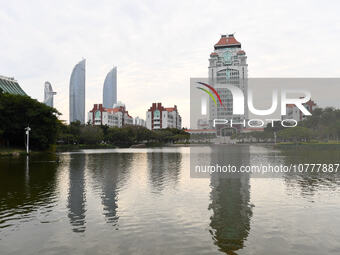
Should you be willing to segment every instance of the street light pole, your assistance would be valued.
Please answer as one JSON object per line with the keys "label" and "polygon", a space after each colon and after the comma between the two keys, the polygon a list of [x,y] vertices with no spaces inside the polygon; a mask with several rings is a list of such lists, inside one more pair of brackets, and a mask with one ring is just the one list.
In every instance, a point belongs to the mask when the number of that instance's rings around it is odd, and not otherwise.
{"label": "street light pole", "polygon": [[26,140],[27,138],[26,143],[26,153],[29,154],[29,133],[31,130],[32,129],[28,126],[29,127],[25,128],[26,134]]}

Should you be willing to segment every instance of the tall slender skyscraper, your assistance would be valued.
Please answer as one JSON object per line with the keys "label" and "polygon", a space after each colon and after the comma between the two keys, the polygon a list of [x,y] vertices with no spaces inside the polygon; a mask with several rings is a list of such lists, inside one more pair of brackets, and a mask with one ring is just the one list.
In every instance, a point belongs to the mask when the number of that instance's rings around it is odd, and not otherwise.
{"label": "tall slender skyscraper", "polygon": [[50,82],[46,81],[44,87],[44,103],[49,106],[52,107],[54,107],[54,102],[53,100],[55,94],[56,96],[56,92],[53,92],[53,90]]}
{"label": "tall slender skyscraper", "polygon": [[69,120],[71,124],[71,122],[80,121],[83,125],[85,122],[85,64],[86,60],[84,59],[78,63],[74,68],[72,72],[70,80],[69,101]]}
{"label": "tall slender skyscraper", "polygon": [[107,75],[104,82],[103,91],[103,104],[104,108],[112,108],[115,103],[116,105],[117,101],[117,67],[113,67],[109,73]]}

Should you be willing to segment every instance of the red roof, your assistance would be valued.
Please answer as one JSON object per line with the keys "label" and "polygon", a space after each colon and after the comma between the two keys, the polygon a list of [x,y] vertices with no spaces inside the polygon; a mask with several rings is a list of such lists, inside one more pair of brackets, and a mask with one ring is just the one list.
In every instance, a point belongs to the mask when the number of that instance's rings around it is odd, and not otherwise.
{"label": "red roof", "polygon": [[151,112],[156,111],[154,110],[165,111],[171,112],[173,111],[177,111],[177,107],[175,104],[174,107],[163,107],[161,103],[152,103],[152,105],[149,109],[148,111]]}
{"label": "red roof", "polygon": [[106,108],[104,109],[108,112],[115,113],[120,112],[124,113],[127,112],[124,106],[117,106],[119,107],[111,108]]}
{"label": "red roof", "polygon": [[108,108],[104,109],[108,112],[113,113],[121,112],[122,113],[126,113],[129,118],[133,118],[129,115],[128,111],[125,110],[125,107],[119,106],[121,107],[112,108]]}
{"label": "red roof", "polygon": [[214,52],[213,52],[209,55],[212,56],[217,56],[218,54]]}
{"label": "red roof", "polygon": [[119,108],[106,108],[106,110],[107,112],[116,113],[122,110]]}
{"label": "red roof", "polygon": [[245,51],[241,50],[240,50],[236,53],[239,55],[245,55]]}
{"label": "red roof", "polygon": [[241,46],[241,43],[236,40],[233,34],[229,34],[231,35],[222,35],[219,41],[214,45],[216,49],[217,48],[221,47],[236,46]]}
{"label": "red roof", "polygon": [[[304,106],[306,104],[309,106],[316,106],[315,102],[310,99],[310,100],[305,103],[304,102]],[[292,107],[296,107],[296,105],[294,104],[286,104],[286,106],[292,108]],[[305,97],[300,97],[300,99],[303,98]]]}
{"label": "red roof", "polygon": [[174,107],[168,107],[170,108],[165,108],[165,110],[169,112],[175,111],[178,110]]}
{"label": "red roof", "polygon": [[103,104],[94,104],[92,111],[91,109],[90,112],[94,112],[98,111],[98,110],[102,112],[106,110],[102,105]]}
{"label": "red roof", "polygon": [[201,131],[208,132],[216,132],[216,129],[186,129],[183,131],[188,132],[203,132]]}

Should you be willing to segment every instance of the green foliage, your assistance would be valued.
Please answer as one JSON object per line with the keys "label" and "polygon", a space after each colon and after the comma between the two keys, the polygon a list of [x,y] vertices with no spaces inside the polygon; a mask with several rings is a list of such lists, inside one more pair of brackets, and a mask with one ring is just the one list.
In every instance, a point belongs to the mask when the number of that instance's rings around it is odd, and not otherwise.
{"label": "green foliage", "polygon": [[295,141],[293,142],[302,141],[309,141],[313,136],[313,131],[310,129],[304,127],[296,126],[298,127],[286,128],[278,132],[278,137],[284,140],[285,141]]}
{"label": "green foliage", "polygon": [[0,143],[7,146],[16,147],[24,147],[25,143],[25,133],[24,129],[29,125],[31,127],[30,138],[30,144],[32,149],[43,150],[47,149],[50,145],[55,143],[58,130],[61,124],[57,117],[60,114],[57,110],[35,100],[27,96],[18,95],[14,95],[6,93],[0,93]]}
{"label": "green foliage", "polygon": [[185,141],[189,140],[190,136],[191,135],[183,130],[172,128],[168,128],[166,129],[161,129],[153,131],[153,138],[160,143],[174,143],[178,141]]}
{"label": "green foliage", "polygon": [[308,116],[305,120],[298,124],[303,127],[309,128],[315,132],[316,136],[319,140],[339,140],[340,136],[340,110],[329,107],[323,109],[319,108],[314,110],[312,116]]}
{"label": "green foliage", "polygon": [[173,129],[162,129],[155,131],[148,130],[147,128],[140,126],[136,126],[128,125],[121,128],[115,127],[101,126],[81,125],[77,122],[67,126],[63,126],[62,131],[59,135],[58,143],[65,144],[85,144],[90,145],[103,143],[121,147],[128,147],[134,144],[143,143],[149,143],[156,142],[161,144],[168,143],[172,143],[180,141],[187,141],[189,138],[189,134],[183,130]]}
{"label": "green foliage", "polygon": [[233,139],[243,140],[248,139],[246,140],[252,139],[252,141],[273,141],[275,131],[277,133],[277,142],[311,142],[311,140],[322,141],[338,141],[340,137],[340,110],[331,107],[323,108],[317,108],[313,111],[312,116],[306,117],[303,121],[299,122],[297,127],[289,128],[282,127],[280,121],[274,122],[274,128],[270,122],[263,132],[238,133],[232,136]]}
{"label": "green foliage", "polygon": [[285,128],[281,125],[281,121],[273,121],[273,123],[268,123],[266,127],[264,129],[265,132],[274,133],[272,132],[277,132]]}
{"label": "green foliage", "polygon": [[103,139],[103,130],[99,127],[93,126],[95,127],[89,126],[85,126],[81,128],[79,139],[82,144],[90,144],[88,145],[96,144],[100,143]]}

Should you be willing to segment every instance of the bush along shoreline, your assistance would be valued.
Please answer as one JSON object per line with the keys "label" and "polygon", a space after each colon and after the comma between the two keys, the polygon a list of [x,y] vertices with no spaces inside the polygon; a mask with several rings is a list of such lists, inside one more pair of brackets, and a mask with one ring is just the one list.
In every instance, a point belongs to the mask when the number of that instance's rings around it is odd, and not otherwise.
{"label": "bush along shoreline", "polygon": [[57,149],[72,149],[105,148],[128,148],[132,146],[137,147],[147,147],[162,146],[167,144],[182,143],[187,143],[189,140],[190,134],[182,130],[171,128],[156,130],[149,130],[146,128],[141,126],[127,125],[121,128],[115,127],[101,126],[81,125],[80,122],[75,122],[68,125],[63,125],[59,133],[57,141]]}
{"label": "bush along shoreline", "polygon": [[296,127],[282,127],[279,122],[274,122],[273,128],[269,123],[263,132],[238,133],[231,136],[239,143],[273,143],[277,142],[278,144],[282,143],[281,147],[291,146],[287,144],[299,144],[304,147],[307,144],[311,144],[311,146],[324,146],[337,147],[333,144],[340,144],[340,110],[330,107],[325,108],[316,108],[313,112],[312,116],[307,116],[304,120],[300,121]]}

